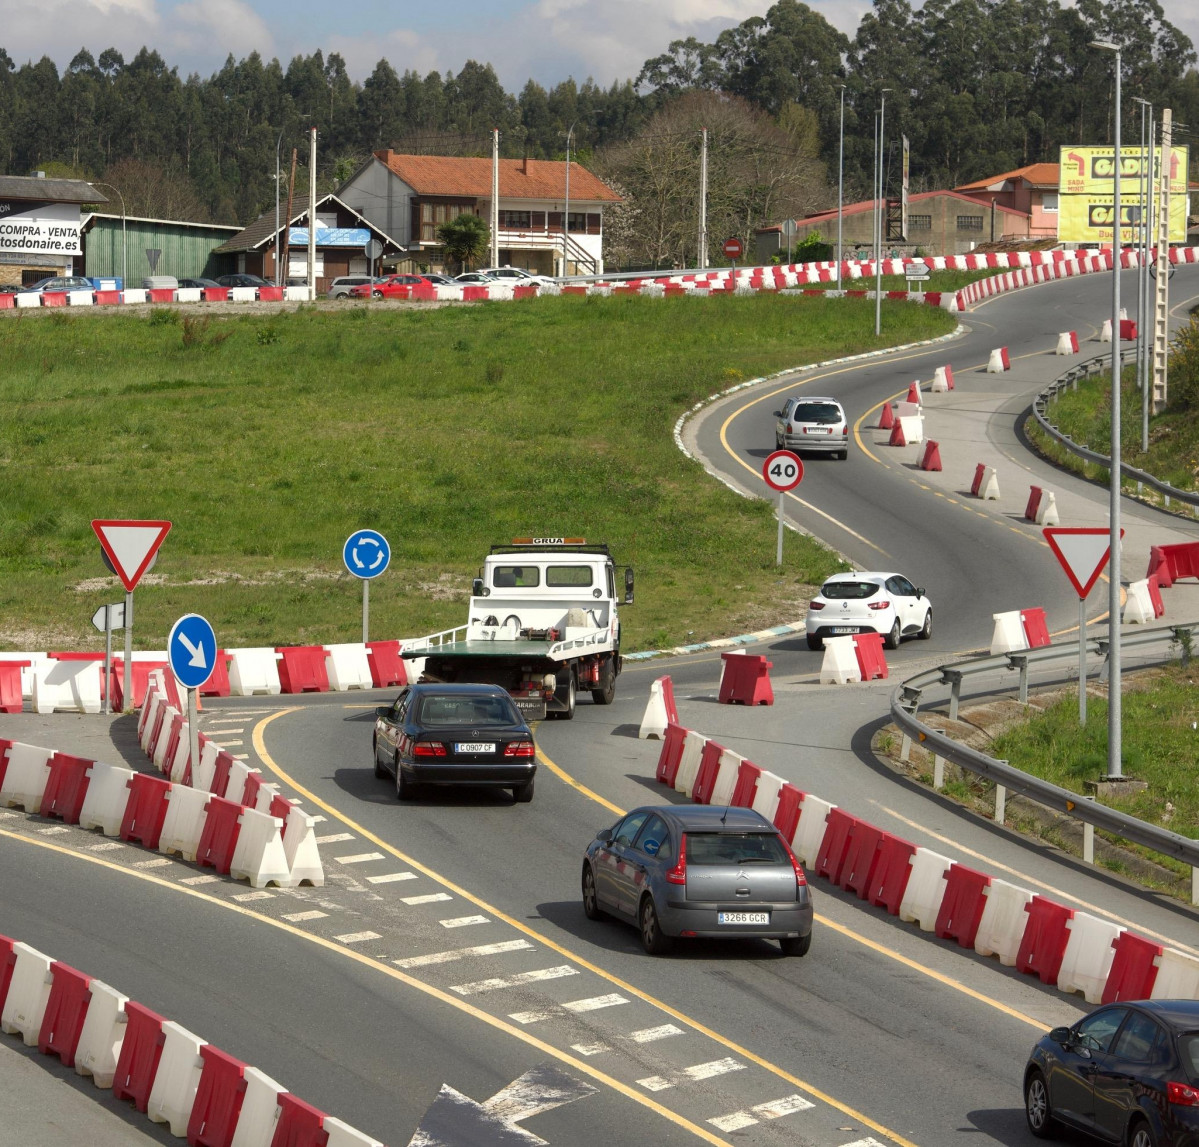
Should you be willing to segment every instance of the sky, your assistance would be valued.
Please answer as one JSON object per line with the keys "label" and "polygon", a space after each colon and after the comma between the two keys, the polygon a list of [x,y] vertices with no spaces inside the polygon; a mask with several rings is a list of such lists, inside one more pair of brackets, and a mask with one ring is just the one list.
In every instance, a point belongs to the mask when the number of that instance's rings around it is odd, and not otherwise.
{"label": "sky", "polygon": [[[218,70],[229,53],[240,59],[253,51],[286,63],[295,55],[337,51],[345,58],[351,78],[363,81],[382,56],[398,71],[457,73],[469,58],[493,65],[503,86],[515,95],[530,77],[548,88],[570,77],[581,83],[590,77],[602,86],[636,77],[646,59],[664,52],[671,41],[691,36],[709,43],[724,29],[767,11],[772,0],[449,0],[357,0],[343,8],[323,0],[0,0],[0,45],[18,65],[48,55],[63,69],[82,46],[96,55],[112,46],[129,58],[144,45],[155,49],[184,76],[194,71],[205,77]],[[846,34],[853,35],[870,0],[807,0],[809,6]],[[1199,5],[1193,0],[1162,0],[1166,18],[1199,45]]]}

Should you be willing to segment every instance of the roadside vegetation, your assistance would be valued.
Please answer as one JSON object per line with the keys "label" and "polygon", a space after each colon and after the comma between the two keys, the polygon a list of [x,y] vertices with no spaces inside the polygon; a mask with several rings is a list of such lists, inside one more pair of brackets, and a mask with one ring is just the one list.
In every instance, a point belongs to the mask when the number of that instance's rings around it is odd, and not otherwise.
{"label": "roadside vegetation", "polygon": [[[937,307],[890,303],[883,310],[883,338],[875,342],[871,301],[762,296],[705,299],[563,298],[436,308],[376,306],[235,316],[133,315],[14,312],[1,320],[0,455],[6,496],[0,502],[0,646],[10,649],[100,648],[88,620],[97,607],[124,594],[101,564],[92,518],[165,518],[175,523],[156,565],[135,593],[137,648],[161,648],[169,625],[185,611],[205,613],[224,645],[354,641],[361,635],[360,588],[340,563],[343,541],[357,527],[381,529],[393,547],[392,567],[371,588],[371,635],[411,636],[462,623],[471,578],[489,545],[519,536],[580,536],[609,543],[617,561],[637,569],[637,604],[625,614],[626,651],[690,642],[799,618],[808,587],[839,566],[838,558],[808,538],[788,534],[783,571],[777,573],[771,503],[738,497],[677,450],[671,428],[697,401],[746,379],[806,363],[947,333],[955,320]],[[764,419],[763,456],[774,442]]]}

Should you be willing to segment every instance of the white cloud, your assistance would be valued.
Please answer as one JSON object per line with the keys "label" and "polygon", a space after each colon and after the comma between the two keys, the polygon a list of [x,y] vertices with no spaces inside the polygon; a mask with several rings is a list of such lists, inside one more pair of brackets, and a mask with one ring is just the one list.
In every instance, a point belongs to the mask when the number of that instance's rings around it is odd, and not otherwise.
{"label": "white cloud", "polygon": [[156,0],[0,0],[0,44],[18,64],[47,55],[64,65],[84,46],[95,56],[110,46],[129,54],[156,38],[162,26]]}
{"label": "white cloud", "polygon": [[384,34],[359,37],[349,37],[339,33],[331,36],[320,45],[326,56],[331,52],[337,52],[345,59],[347,72],[354,80],[363,81],[372,73],[380,59],[386,59],[400,76],[407,70],[414,70],[422,76],[433,70],[444,69],[447,65],[433,45],[410,29],[396,28]]}
{"label": "white cloud", "polygon": [[[170,25],[171,50],[189,56],[219,52],[221,58],[231,52],[239,59],[256,50],[268,60],[276,53],[270,29],[249,3],[239,0],[187,0],[174,8]],[[175,64],[175,59],[168,59],[169,64]]]}

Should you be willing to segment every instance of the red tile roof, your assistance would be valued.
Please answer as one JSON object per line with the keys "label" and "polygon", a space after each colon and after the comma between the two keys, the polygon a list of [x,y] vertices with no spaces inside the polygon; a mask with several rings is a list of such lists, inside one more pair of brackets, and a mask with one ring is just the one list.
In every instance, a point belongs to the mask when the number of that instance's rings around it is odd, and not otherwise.
{"label": "red tile roof", "polygon": [[978,180],[958,187],[958,191],[977,191],[990,189],[995,185],[1014,179],[1021,179],[1035,187],[1058,187],[1059,183],[1060,165],[1056,163],[1036,163],[1016,170]]}
{"label": "red tile roof", "polygon": [[[929,199],[941,197],[957,200],[975,207],[979,206],[979,201],[956,191],[937,190],[909,195],[909,209]],[[842,217],[875,211],[878,201],[873,199],[843,205]],[[806,225],[828,221],[837,221],[836,209],[798,218],[794,221],[799,225]],[[1028,218],[1027,213],[1008,208],[1002,205],[996,205],[995,210],[1002,214],[1010,214],[1024,219]],[[758,233],[781,230],[781,225],[777,224],[758,229]]]}
{"label": "red tile roof", "polygon": [[[447,157],[403,154],[385,150],[373,154],[418,195],[441,196],[466,196],[490,199],[492,184],[492,160],[485,157]],[[565,163],[556,161],[500,159],[499,164],[499,194],[502,199],[542,199],[559,200],[565,198]],[[570,166],[570,194],[572,200],[599,202],[620,202],[620,196],[588,170],[573,162]]]}

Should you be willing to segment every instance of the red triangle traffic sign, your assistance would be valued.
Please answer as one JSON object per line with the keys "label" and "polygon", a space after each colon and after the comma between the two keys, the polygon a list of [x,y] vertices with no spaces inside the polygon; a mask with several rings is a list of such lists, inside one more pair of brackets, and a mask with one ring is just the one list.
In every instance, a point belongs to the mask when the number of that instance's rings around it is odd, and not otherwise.
{"label": "red triangle traffic sign", "polygon": [[[1043,529],[1044,537],[1070,580],[1080,599],[1086,599],[1109,559],[1110,553],[1110,529],[1106,527],[1050,527]],[[1125,532],[1121,529],[1121,539]]]}
{"label": "red triangle traffic sign", "polygon": [[104,552],[127,591],[132,591],[150,564],[172,525],[170,521],[136,520],[93,520],[91,524]]}

